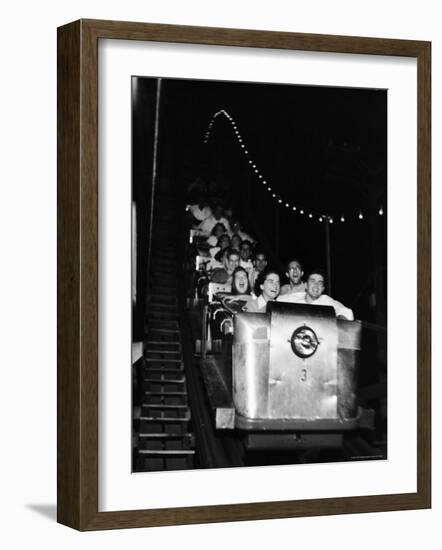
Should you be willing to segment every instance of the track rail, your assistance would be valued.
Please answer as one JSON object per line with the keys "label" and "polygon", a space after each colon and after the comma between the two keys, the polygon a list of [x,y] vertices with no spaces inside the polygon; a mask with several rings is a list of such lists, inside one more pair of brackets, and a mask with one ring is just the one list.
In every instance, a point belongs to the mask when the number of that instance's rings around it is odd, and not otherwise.
{"label": "track rail", "polygon": [[173,198],[167,195],[159,195],[156,202],[157,212],[161,214],[154,226],[150,267],[150,283],[146,316],[146,333],[143,356],[138,372],[138,403],[134,410],[134,471],[176,470],[193,468],[195,464],[195,439],[192,427],[192,416],[189,404],[187,380],[183,360],[181,336],[179,325],[179,309],[178,302],[176,233],[177,229]]}

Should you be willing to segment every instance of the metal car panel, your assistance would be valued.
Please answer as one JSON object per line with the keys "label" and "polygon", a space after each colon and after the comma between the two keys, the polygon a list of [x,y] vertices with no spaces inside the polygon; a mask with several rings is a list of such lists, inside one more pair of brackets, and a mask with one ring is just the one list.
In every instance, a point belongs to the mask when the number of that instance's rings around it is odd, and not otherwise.
{"label": "metal car panel", "polygon": [[234,334],[232,352],[233,399],[237,413],[247,418],[266,418],[268,414],[268,379],[269,357],[269,340],[268,336],[269,324],[269,318],[266,314],[256,313],[240,313],[234,317]]}
{"label": "metal car panel", "polygon": [[306,419],[327,418],[337,418],[337,354],[338,334],[335,313],[333,307],[321,306],[310,307],[305,305],[280,302],[272,302],[269,307],[270,313],[270,345],[268,379],[269,386],[268,405],[268,418],[302,418]]}
{"label": "metal car panel", "polygon": [[360,322],[354,321],[338,320],[338,412],[340,416],[345,419],[350,418],[355,416],[357,409],[357,383],[359,367],[359,357],[361,346],[361,331],[362,327]]}

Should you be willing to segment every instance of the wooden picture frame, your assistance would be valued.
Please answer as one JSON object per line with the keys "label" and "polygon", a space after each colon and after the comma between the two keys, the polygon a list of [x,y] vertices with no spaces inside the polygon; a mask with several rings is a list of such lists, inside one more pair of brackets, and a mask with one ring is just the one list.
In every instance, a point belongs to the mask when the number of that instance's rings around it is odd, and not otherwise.
{"label": "wooden picture frame", "polygon": [[[58,522],[80,530],[89,530],[200,523],[429,508],[431,504],[431,378],[430,372],[431,320],[430,217],[431,119],[431,46],[430,42],[321,35],[92,20],[80,20],[58,28],[58,389]],[[409,57],[416,58],[418,75],[417,212],[418,216],[417,255],[418,274],[417,366],[417,493],[412,493],[207,506],[110,512],[98,512],[98,214],[97,170],[98,147],[98,39],[130,40],[277,49]]]}

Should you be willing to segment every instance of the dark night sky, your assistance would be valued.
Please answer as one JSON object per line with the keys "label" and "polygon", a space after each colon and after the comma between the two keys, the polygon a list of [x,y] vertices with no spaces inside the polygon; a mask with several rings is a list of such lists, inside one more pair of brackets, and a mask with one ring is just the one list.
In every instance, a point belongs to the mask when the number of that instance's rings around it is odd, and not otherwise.
{"label": "dark night sky", "polygon": [[[331,227],[332,287],[334,297],[370,316],[367,306],[369,293],[373,291],[376,277],[381,273],[385,287],[386,247],[387,133],[387,91],[383,90],[226,82],[173,80],[162,80],[160,116],[160,169],[176,180],[177,184],[186,185],[198,176],[214,181],[223,188],[223,196],[233,207],[251,233],[264,232],[272,246],[276,261],[284,262],[292,256],[299,256],[307,268],[325,264],[324,224],[318,221],[318,215],[324,213],[332,215],[335,222]],[[276,203],[249,165],[248,158],[252,159],[275,193],[284,200],[316,215],[315,220],[295,213]],[[202,142],[213,113],[224,108],[233,118],[250,155],[245,156],[235,136],[231,123],[223,116],[216,118],[208,144]],[[386,214],[381,217],[377,213],[381,203]],[[357,219],[360,209],[364,215],[364,221]],[[338,222],[341,215],[345,217],[345,223]]]}
{"label": "dark night sky", "polygon": [[[201,148],[202,138],[213,113],[220,109],[226,109],[235,120],[251,156],[275,190],[288,199],[319,211],[324,210],[336,215],[346,211],[352,212],[356,203],[363,206],[366,195],[376,196],[386,189],[386,90],[375,90],[220,82],[167,80],[163,85],[166,107],[163,111],[166,125],[179,121],[181,138],[185,138],[184,154],[196,164],[206,162],[215,149],[218,160],[217,171],[236,179],[243,174],[246,163],[229,123],[223,116],[217,119],[208,147]],[[208,174],[216,179],[217,174],[211,166]]]}

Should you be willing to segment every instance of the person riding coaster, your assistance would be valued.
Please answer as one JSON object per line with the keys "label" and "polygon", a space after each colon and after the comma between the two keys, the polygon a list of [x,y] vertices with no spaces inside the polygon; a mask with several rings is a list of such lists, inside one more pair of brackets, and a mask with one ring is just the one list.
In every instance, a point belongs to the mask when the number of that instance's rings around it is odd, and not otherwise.
{"label": "person riding coaster", "polygon": [[212,322],[212,330],[214,334],[221,333],[226,334],[232,332],[233,328],[233,323],[232,319],[235,314],[245,310],[247,303],[253,299],[247,272],[243,267],[237,266],[232,273],[231,292],[219,292],[215,294],[213,303],[210,314]]}

